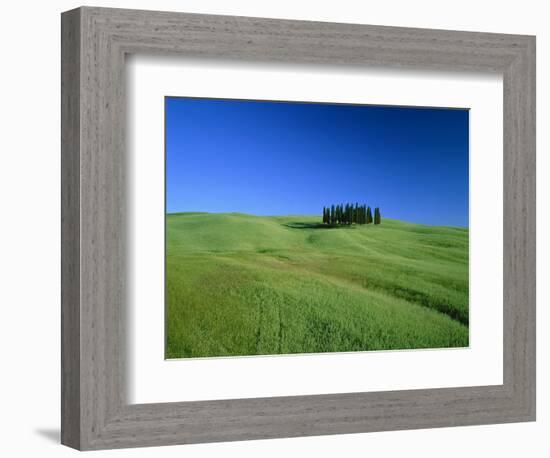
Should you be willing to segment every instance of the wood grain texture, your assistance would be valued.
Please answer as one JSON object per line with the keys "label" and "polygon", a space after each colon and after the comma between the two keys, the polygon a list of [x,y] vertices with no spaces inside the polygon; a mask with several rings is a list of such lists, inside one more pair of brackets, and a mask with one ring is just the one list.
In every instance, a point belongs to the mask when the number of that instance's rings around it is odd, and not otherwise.
{"label": "wood grain texture", "polygon": [[[80,450],[268,438],[527,421],[535,419],[535,37],[525,36],[250,18],[85,7],[62,14],[62,188],[62,328],[62,443]],[[126,178],[124,57],[130,53],[172,54],[190,57],[217,58],[305,64],[400,67],[460,71],[501,72],[504,76],[504,385],[491,386],[176,403],[129,405],[125,397],[126,272]]]}
{"label": "wood grain texture", "polygon": [[61,110],[62,123],[61,140],[61,183],[61,255],[62,259],[61,282],[62,319],[61,334],[61,408],[62,412],[61,435],[62,443],[78,448],[80,444],[79,440],[80,410],[80,348],[79,329],[80,317],[79,245],[80,237],[79,191],[80,172],[79,155],[80,147],[80,60],[79,11],[72,11],[63,16],[61,35],[61,87],[62,91]]}

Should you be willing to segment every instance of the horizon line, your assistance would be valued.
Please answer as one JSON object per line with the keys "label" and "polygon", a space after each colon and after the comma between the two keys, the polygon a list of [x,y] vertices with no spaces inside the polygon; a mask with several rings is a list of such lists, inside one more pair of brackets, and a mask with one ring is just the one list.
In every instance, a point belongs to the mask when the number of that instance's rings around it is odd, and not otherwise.
{"label": "horizon line", "polygon": [[[282,217],[320,217],[320,215],[316,214],[258,214],[235,211],[214,212],[210,211],[189,211],[165,212],[165,216],[184,214],[210,214],[214,215],[233,214],[243,215],[257,217],[265,217],[269,218]],[[465,226],[449,224],[432,224],[398,219],[382,215],[382,221],[385,219],[395,221],[403,222],[408,224],[412,224],[435,227],[445,227],[465,229],[469,229],[469,225]]]}

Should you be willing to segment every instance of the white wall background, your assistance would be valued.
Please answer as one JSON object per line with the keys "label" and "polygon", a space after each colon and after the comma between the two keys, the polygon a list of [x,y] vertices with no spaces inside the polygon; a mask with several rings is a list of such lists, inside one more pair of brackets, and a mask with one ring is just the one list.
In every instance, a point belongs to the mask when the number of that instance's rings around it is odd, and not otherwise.
{"label": "white wall background", "polygon": [[[69,0],[31,1],[3,3],[0,32],[2,66],[0,72],[0,272],[0,345],[2,368],[0,379],[0,453],[4,456],[75,456],[77,452],[59,445],[60,301],[60,156],[59,152],[60,98],[60,12],[80,5]],[[538,421],[534,423],[274,440],[99,452],[97,456],[169,457],[184,454],[188,457],[326,456],[351,455],[464,458],[468,456],[547,457],[549,447],[547,436],[550,429],[550,399],[547,394],[550,371],[549,344],[550,315],[543,308],[550,300],[548,278],[549,220],[547,198],[550,194],[549,159],[544,153],[550,145],[543,129],[550,122],[548,90],[550,63],[550,19],[544,2],[533,0],[513,1],[493,1],[465,0],[449,2],[422,0],[388,0],[381,2],[354,0],[323,1],[319,0],[185,0],[143,0],[97,1],[92,4],[103,6],[251,16],[438,28],[537,35],[538,123],[538,368]]]}

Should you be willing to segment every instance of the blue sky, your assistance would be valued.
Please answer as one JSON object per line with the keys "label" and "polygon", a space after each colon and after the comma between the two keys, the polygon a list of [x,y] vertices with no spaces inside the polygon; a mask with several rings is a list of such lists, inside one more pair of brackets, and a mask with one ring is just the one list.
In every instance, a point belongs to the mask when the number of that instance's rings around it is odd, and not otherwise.
{"label": "blue sky", "polygon": [[223,212],[238,212],[262,215],[291,215],[321,214],[323,206],[335,203],[357,202],[380,208],[383,217],[427,224],[468,226],[469,114],[467,110],[284,102],[247,101],[167,97],[165,101],[166,134],[166,205],[168,213],[190,211]]}

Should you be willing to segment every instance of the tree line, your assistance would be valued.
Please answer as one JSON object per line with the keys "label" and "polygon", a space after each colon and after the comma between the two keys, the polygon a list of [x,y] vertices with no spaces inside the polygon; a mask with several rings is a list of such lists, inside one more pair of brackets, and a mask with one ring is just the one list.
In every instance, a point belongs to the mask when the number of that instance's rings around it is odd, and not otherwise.
{"label": "tree line", "polygon": [[323,207],[323,215],[322,219],[324,224],[334,225],[367,224],[381,224],[381,216],[379,207],[374,208],[374,218],[370,206],[354,204],[344,204],[340,204]]}

